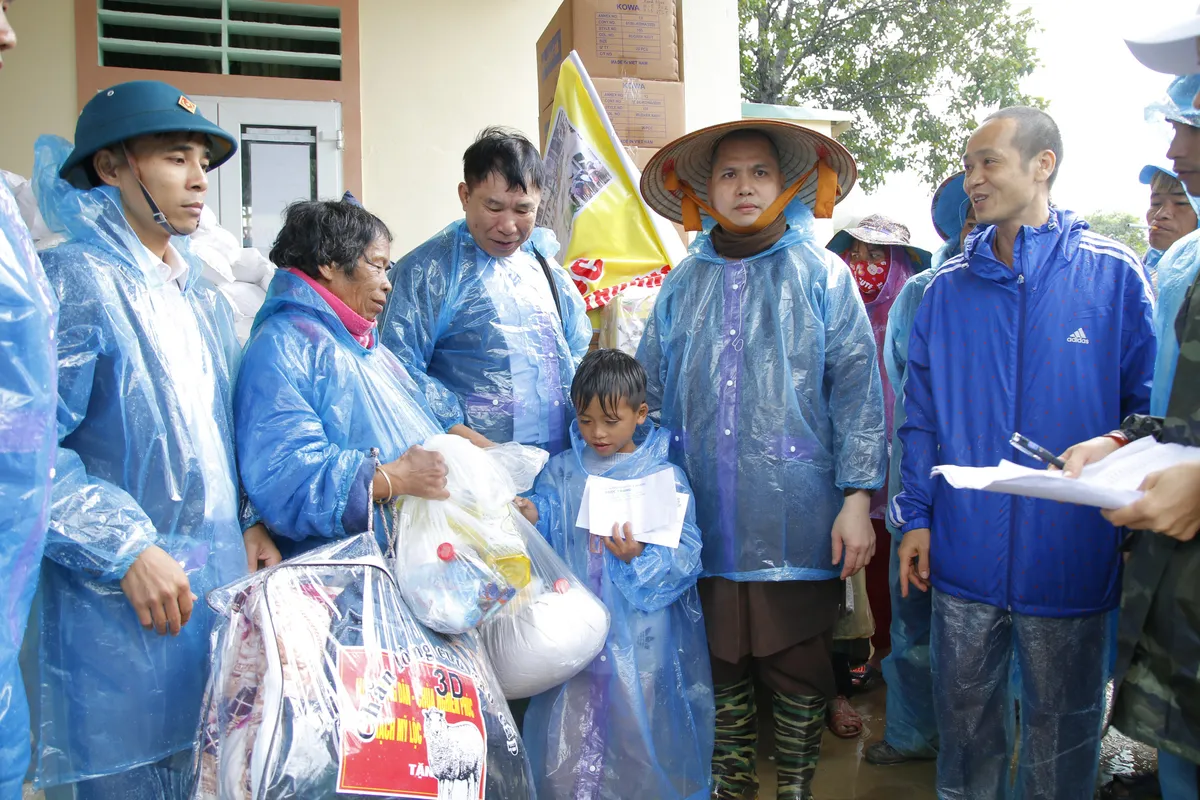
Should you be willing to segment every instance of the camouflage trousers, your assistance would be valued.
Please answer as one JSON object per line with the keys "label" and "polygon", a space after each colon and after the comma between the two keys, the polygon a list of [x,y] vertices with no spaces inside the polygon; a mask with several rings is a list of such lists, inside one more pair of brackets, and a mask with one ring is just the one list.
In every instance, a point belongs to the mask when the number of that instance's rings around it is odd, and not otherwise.
{"label": "camouflage trousers", "polygon": [[1200,579],[1200,540],[1181,542],[1156,534],[1143,532],[1136,534],[1135,544],[1125,570],[1122,599],[1117,676],[1120,682],[1114,709],[1113,724],[1125,735],[1171,753],[1193,763],[1200,763]]}

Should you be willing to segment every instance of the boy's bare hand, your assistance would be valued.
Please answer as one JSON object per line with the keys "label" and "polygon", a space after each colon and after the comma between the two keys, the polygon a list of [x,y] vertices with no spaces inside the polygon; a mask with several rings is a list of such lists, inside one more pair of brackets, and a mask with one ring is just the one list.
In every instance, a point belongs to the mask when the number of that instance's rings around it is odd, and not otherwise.
{"label": "boy's bare hand", "polygon": [[642,553],[644,549],[643,543],[636,541],[631,524],[626,522],[622,528],[619,524],[614,524],[612,538],[604,538],[604,544],[614,556],[627,564]]}
{"label": "boy's bare hand", "polygon": [[536,526],[540,520],[540,515],[535,504],[527,498],[518,497],[513,499],[513,504],[525,519],[531,524]]}

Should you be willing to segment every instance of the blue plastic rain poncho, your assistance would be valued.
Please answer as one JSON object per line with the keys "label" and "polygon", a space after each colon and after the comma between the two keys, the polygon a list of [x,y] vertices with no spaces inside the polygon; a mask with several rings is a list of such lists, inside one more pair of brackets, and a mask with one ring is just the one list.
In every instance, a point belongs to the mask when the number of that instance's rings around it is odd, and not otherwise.
{"label": "blue plastic rain poncho", "polygon": [[38,576],[46,532],[55,446],[56,370],[55,335],[57,304],[50,291],[32,241],[6,183],[0,179],[0,325],[0,435],[0,549],[0,681],[0,785],[0,797],[19,797],[29,761],[28,708],[18,666],[18,657]]}
{"label": "blue plastic rain poncho", "polygon": [[1193,106],[1194,97],[1200,90],[1200,74],[1175,77],[1169,85],[1166,96],[1148,106],[1145,110],[1145,119],[1150,122],[1176,122],[1200,128],[1200,110]]}
{"label": "blue plastic rain poncho", "polygon": [[[700,569],[700,536],[690,503],[678,549],[649,545],[627,565],[601,546],[592,552],[589,532],[575,526],[589,472],[584,465],[587,447],[573,424],[573,449],[553,457],[536,483],[533,498],[540,514],[539,529],[578,577],[607,605],[612,620],[605,648],[588,668],[561,686],[535,697],[525,718],[524,735],[541,798],[584,800],[644,798],[708,800],[713,739],[714,702],[704,625],[696,584]],[[677,492],[691,494],[682,471],[667,464],[669,437],[665,431],[644,425],[637,451],[598,474],[615,479],[645,478],[664,469],[675,469]]]}
{"label": "blue plastic rain poncho", "polygon": [[[369,348],[357,342],[321,295],[300,277],[282,269],[275,274],[245,350],[234,397],[239,463],[245,488],[286,557],[341,538],[366,531],[372,502],[370,489],[376,464],[392,461],[441,431],[419,388],[393,354],[375,340]],[[382,538],[384,527],[377,513],[373,530]]]}
{"label": "blue plastic rain poncho", "polygon": [[846,489],[879,489],[884,483],[886,442],[880,377],[872,328],[847,265],[813,239],[809,212],[806,225],[793,225],[776,244],[763,253],[741,261],[727,261],[716,253],[709,238],[666,277],[637,355],[648,373],[648,404],[671,436],[672,462],[683,466],[695,493],[698,521],[704,537],[704,574],[745,581],[820,580],[837,577],[829,535]]}
{"label": "blue plastic rain poncho", "polygon": [[931,269],[925,271],[928,272],[938,269],[947,261],[961,253],[961,248],[957,239],[953,239],[947,241],[933,253],[931,261]]}
{"label": "blue plastic rain poncho", "polygon": [[1154,377],[1150,401],[1150,414],[1161,417],[1165,416],[1179,356],[1179,345],[1176,330],[1176,319],[1200,268],[1200,229],[1178,240],[1165,254],[1159,263],[1158,278],[1158,300],[1155,310],[1154,322],[1158,345],[1154,370]]}
{"label": "blue plastic rain poncho", "polygon": [[892,616],[890,631],[892,650],[882,664],[885,681],[893,688],[887,695],[886,742],[900,752],[911,756],[932,757],[936,755],[938,736],[933,707],[933,690],[930,657],[931,598],[929,593],[912,591],[907,598],[902,596],[899,581],[899,548],[902,538],[898,524],[892,518],[891,503],[901,489],[900,468],[904,444],[896,433],[905,420],[903,399],[909,337],[917,310],[926,289],[943,260],[958,254],[959,240],[955,238],[946,242],[934,256],[934,267],[916,274],[905,283],[891,308],[884,345],[884,363],[895,393],[887,498],[890,507],[886,522],[891,538],[889,558],[889,581]]}
{"label": "blue plastic rain poncho", "polygon": [[119,582],[143,550],[158,545],[181,564],[197,597],[247,573],[234,455],[230,382],[238,353],[231,308],[215,289],[201,278],[203,267],[180,237],[170,243],[190,267],[182,286],[166,284],[157,259],[138,241],[122,214],[119,196],[112,189],[76,190],[56,175],[71,146],[55,136],[38,140],[35,184],[42,214],[50,226],[69,235],[68,242],[41,254],[48,280],[60,303],[58,334],[58,453],[41,586],[38,630],[23,666],[35,716],[35,778],[40,785],[66,783],[127,770],[190,748],[206,678],[208,638],[214,616],[201,599],[177,638],[143,630]]}
{"label": "blue plastic rain poncho", "polygon": [[[565,271],[551,260],[559,247],[549,230],[540,229],[511,257],[496,260],[476,245],[464,220],[454,223],[398,261],[389,276],[394,287],[381,320],[381,342],[397,355],[420,386],[444,429],[463,423],[497,443],[514,441],[547,449],[553,454],[569,446],[568,427],[574,415],[569,393],[576,366],[590,345],[592,330],[582,298]],[[560,318],[549,283],[534,254],[535,248],[547,260],[554,278],[562,313]]]}
{"label": "blue plastic rain poncho", "polygon": [[[1175,333],[1175,322],[1187,293],[1200,269],[1200,229],[1181,238],[1162,256],[1157,265],[1158,277],[1157,282],[1158,300],[1155,312],[1155,329],[1158,343],[1150,408],[1150,414],[1164,417],[1174,377],[1179,351],[1178,339]],[[1200,89],[1200,74],[1176,77],[1169,86],[1167,97],[1146,107],[1146,119],[1151,122],[1169,121],[1200,128],[1200,110],[1193,106],[1194,97]]]}
{"label": "blue plastic rain poncho", "polygon": [[[933,691],[930,654],[931,598],[928,593],[910,592],[907,598],[902,596],[899,581],[899,549],[902,539],[899,528],[888,513],[886,522],[891,538],[889,557],[889,587],[892,615],[890,634],[892,648],[882,665],[885,680],[891,688],[887,696],[885,743],[908,756],[931,757],[937,753],[938,735],[933,706]],[[900,466],[903,453],[903,442],[896,434],[905,419],[903,398],[907,369],[908,340],[917,311],[927,287],[940,267],[961,252],[961,235],[970,207],[964,188],[964,174],[957,173],[944,181],[935,193],[931,209],[935,230],[946,239],[932,258],[932,267],[911,277],[901,289],[890,310],[882,353],[886,373],[895,393],[890,432],[892,436],[887,495],[888,505],[901,490]]]}

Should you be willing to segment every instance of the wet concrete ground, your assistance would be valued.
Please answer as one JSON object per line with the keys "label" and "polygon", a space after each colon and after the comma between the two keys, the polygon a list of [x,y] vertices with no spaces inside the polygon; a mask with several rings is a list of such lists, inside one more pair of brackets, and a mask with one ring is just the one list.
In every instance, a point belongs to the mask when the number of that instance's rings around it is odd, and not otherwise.
{"label": "wet concrete ground", "polygon": [[[930,800],[936,799],[934,762],[913,762],[897,766],[879,767],[866,763],[863,752],[867,745],[883,737],[885,718],[886,687],[881,686],[868,693],[852,698],[851,702],[863,718],[864,730],[859,739],[841,740],[826,729],[814,787],[814,797],[819,800]],[[1114,775],[1128,775],[1153,769],[1155,764],[1154,751],[1110,728],[1102,744],[1099,786],[1107,785]],[[773,747],[768,726],[761,732],[759,765],[760,783],[759,800],[775,800],[775,771],[770,756]],[[758,708],[763,708],[768,698],[762,697]]]}
{"label": "wet concrete ground", "polygon": [[[863,718],[864,730],[858,739],[842,740],[825,730],[814,788],[814,797],[818,800],[930,800],[936,797],[934,782],[935,771],[933,762],[918,762],[888,767],[879,767],[868,764],[863,757],[865,746],[883,737],[885,715],[886,689],[881,687],[852,699],[851,703]],[[760,733],[760,750],[759,765],[760,785],[759,800],[774,800],[776,785],[774,765],[770,757],[773,747],[769,723]],[[765,708],[770,695],[759,698],[758,708]]]}

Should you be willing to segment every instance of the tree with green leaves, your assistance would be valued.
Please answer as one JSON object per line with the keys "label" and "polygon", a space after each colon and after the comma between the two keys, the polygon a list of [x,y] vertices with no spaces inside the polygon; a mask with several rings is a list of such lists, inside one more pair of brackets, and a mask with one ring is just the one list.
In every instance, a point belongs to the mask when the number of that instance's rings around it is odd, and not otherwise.
{"label": "tree with green leaves", "polygon": [[1033,71],[1039,61],[1027,38],[1036,26],[1030,10],[1014,11],[1009,0],[739,0],[741,35],[741,79],[744,97],[751,102],[830,108],[854,112],[857,121],[842,139],[859,163],[861,187],[869,191],[879,185],[888,173],[915,170],[932,186],[957,168],[963,147],[981,109],[1023,104],[1045,107],[1045,100],[1022,94],[1019,80]]}
{"label": "tree with green leaves", "polygon": [[1083,217],[1088,221],[1091,231],[1115,240],[1127,246],[1140,257],[1144,255],[1148,247],[1143,220],[1129,212],[1111,212],[1097,211]]}

